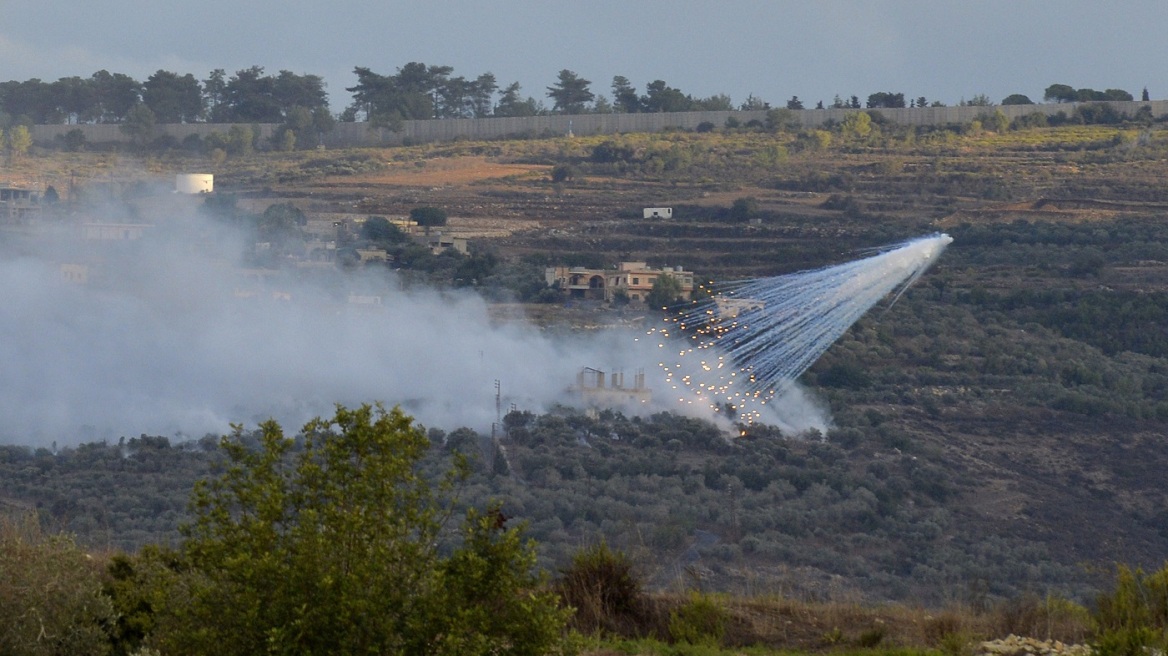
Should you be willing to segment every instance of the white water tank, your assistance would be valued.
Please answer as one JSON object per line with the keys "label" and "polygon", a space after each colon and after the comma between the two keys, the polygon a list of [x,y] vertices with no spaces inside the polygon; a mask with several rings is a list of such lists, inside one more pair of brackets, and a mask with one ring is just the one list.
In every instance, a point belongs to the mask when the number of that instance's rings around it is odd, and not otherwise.
{"label": "white water tank", "polygon": [[196,194],[213,192],[213,174],[181,174],[176,174],[175,185],[175,193]]}

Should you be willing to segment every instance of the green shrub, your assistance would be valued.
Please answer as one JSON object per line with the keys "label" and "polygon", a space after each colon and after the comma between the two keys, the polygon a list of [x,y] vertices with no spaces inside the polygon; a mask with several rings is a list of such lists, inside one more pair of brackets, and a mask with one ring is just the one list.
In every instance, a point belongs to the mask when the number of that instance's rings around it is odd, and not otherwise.
{"label": "green shrub", "polygon": [[1114,590],[1099,596],[1094,617],[1096,624],[1096,636],[1095,651],[1101,656],[1142,656],[1148,653],[1163,653],[1168,644],[1168,565],[1153,574],[1146,575],[1138,568],[1133,570],[1125,565],[1119,565]]}
{"label": "green shrub", "polygon": [[410,219],[416,222],[419,226],[428,227],[436,227],[445,226],[447,222],[447,214],[445,210],[435,207],[426,206],[414,208],[410,211]]}
{"label": "green shrub", "polygon": [[565,182],[570,182],[578,176],[575,168],[568,164],[558,164],[551,170],[551,180],[556,183]]}
{"label": "green shrub", "polygon": [[967,628],[961,614],[951,610],[947,610],[932,618],[927,619],[924,626],[924,636],[927,643],[935,647],[948,656],[968,656],[972,650],[973,636]]}
{"label": "green shrub", "polygon": [[888,631],[886,625],[880,624],[862,632],[856,640],[856,645],[862,648],[869,649],[873,648],[879,645],[887,635]]}
{"label": "green shrub", "polygon": [[670,636],[674,641],[692,644],[721,645],[725,633],[727,620],[727,613],[710,595],[693,592],[685,604],[670,614],[669,629]]}
{"label": "green shrub", "polygon": [[14,656],[47,654],[107,654],[110,648],[105,626],[114,619],[112,603],[102,592],[97,564],[66,535],[48,535],[43,533],[35,516],[28,514],[16,518],[0,517],[0,653]]}
{"label": "green shrub", "polygon": [[556,588],[564,603],[575,609],[574,626],[585,634],[603,631],[626,635],[640,634],[638,628],[645,615],[645,601],[640,580],[634,573],[632,563],[624,553],[611,550],[602,542],[575,554],[569,566],[562,570]]}
{"label": "green shrub", "polygon": [[993,609],[992,635],[1021,635],[1073,643],[1082,642],[1090,631],[1091,617],[1084,607],[1063,597],[1053,594],[1042,597],[1030,594],[1022,596],[999,603]]}
{"label": "green shrub", "polygon": [[220,443],[227,461],[220,476],[198,483],[191,502],[195,520],[185,527],[182,554],[187,565],[182,582],[191,589],[189,602],[170,604],[157,620],[157,640],[147,640],[165,653],[257,654],[262,653],[350,653],[539,654],[560,651],[567,614],[534,571],[536,552],[519,527],[509,529],[497,508],[484,513],[468,510],[452,550],[441,549],[440,540],[453,503],[449,495],[469,471],[465,461],[459,458],[441,479],[434,483],[423,474],[420,461],[431,447],[424,430],[400,410],[364,405],[352,411],[338,404],[334,418],[317,418],[305,426],[299,439],[286,436],[274,420],[262,424],[257,435],[245,435],[240,427]]}

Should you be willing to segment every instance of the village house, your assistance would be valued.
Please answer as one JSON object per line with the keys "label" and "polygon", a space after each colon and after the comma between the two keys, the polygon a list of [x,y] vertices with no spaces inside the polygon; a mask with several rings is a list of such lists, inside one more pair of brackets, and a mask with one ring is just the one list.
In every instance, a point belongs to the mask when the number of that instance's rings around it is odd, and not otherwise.
{"label": "village house", "polygon": [[631,301],[644,301],[659,276],[668,275],[676,279],[680,287],[682,299],[689,300],[693,290],[693,273],[681,267],[653,268],[642,262],[621,262],[616,269],[591,269],[583,267],[550,267],[545,270],[545,279],[549,287],[555,287],[563,291],[571,298],[610,301],[623,294]]}
{"label": "village house", "polygon": [[576,386],[571,390],[579,395],[580,400],[586,405],[593,408],[631,408],[651,402],[652,393],[645,383],[645,375],[643,370],[637,370],[633,377],[633,385],[626,387],[623,370],[609,373],[590,367],[585,367],[578,372]]}
{"label": "village house", "polygon": [[437,255],[448,249],[452,249],[463,255],[467,255],[469,252],[467,239],[460,237],[455,237],[447,235],[443,235],[442,232],[436,232],[431,234],[422,236],[417,238],[428,246],[432,254]]}
{"label": "village house", "polygon": [[35,188],[10,184],[0,185],[0,221],[11,224],[22,224],[41,213],[41,192]]}

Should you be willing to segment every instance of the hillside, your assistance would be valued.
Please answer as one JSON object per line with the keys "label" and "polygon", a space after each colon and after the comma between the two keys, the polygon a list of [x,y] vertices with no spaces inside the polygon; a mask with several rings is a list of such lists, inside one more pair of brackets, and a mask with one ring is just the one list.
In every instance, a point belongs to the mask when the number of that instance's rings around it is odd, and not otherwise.
{"label": "hillside", "polygon": [[[483,456],[466,501],[503,498],[506,515],[529,522],[546,565],[558,566],[575,547],[604,538],[632,554],[653,584],[834,598],[909,599],[934,604],[1052,591],[1085,600],[1110,577],[1115,561],[1157,567],[1168,552],[1168,499],[1158,475],[1168,463],[1163,443],[1168,422],[1168,133],[1159,125],[1032,127],[995,133],[969,126],[913,131],[889,125],[866,137],[740,130],[524,141],[472,142],[375,150],[260,155],[228,161],[215,171],[217,185],[254,210],[289,201],[311,216],[405,215],[422,204],[446,208],[448,228],[529,278],[544,264],[640,260],[683,267],[714,279],[772,275],[854,259],[863,250],[934,231],[947,231],[955,240],[938,264],[895,305],[869,313],[803,379],[830,409],[836,426],[821,439],[784,437],[763,429],[730,441],[712,425],[664,414],[646,418],[564,412],[508,415],[504,461],[485,437],[449,426],[432,437]],[[91,544],[124,548],[173,537],[190,481],[208,468],[208,454],[196,443],[180,448],[141,438],[127,458],[116,446],[93,445],[54,454],[6,447],[0,460],[0,495],[11,505],[34,505]],[[101,176],[153,177],[204,163],[174,152],[135,166],[93,153],[34,157],[16,167],[59,186],[77,166]],[[547,304],[529,306],[544,324],[579,322],[581,317]],[[640,219],[645,206],[673,206],[672,222]],[[487,284],[521,296],[500,268]],[[549,177],[556,166],[569,166],[571,175],[554,184]]]}

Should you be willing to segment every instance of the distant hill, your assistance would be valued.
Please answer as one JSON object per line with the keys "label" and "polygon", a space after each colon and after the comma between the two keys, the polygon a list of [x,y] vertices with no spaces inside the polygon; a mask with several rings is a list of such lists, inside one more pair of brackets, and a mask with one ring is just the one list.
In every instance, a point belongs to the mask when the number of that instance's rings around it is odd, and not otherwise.
{"label": "distant hill", "polygon": [[[216,177],[251,205],[293,201],[312,213],[401,215],[422,204],[447,208],[451,230],[480,230],[473,246],[517,266],[630,259],[677,266],[719,279],[776,274],[854,259],[862,250],[941,229],[955,239],[939,263],[891,308],[879,308],[856,324],[803,379],[830,408],[835,425],[820,441],[766,433],[729,440],[710,424],[667,414],[644,418],[570,413],[508,416],[503,460],[483,436],[446,426],[439,442],[483,455],[465,501],[501,498],[508,516],[528,522],[546,565],[558,565],[577,546],[603,538],[633,555],[655,586],[696,579],[715,589],[783,592],[821,599],[855,595],[938,603],[1052,590],[1085,600],[1111,577],[1115,561],[1157,568],[1168,551],[1168,501],[1161,476],[1168,461],[1168,223],[1168,133],[1159,122],[988,130],[968,126],[934,130],[885,125],[863,139],[836,128],[820,141],[801,131],[729,130],[455,144],[346,153],[230,159]],[[192,481],[212,466],[207,443],[176,445],[141,437],[123,445],[90,445],[58,452],[0,448],[0,496],[9,504],[33,506],[93,547],[133,548],[146,542],[173,540]],[[501,166],[442,185],[433,175],[465,158]],[[501,299],[517,291],[510,269],[498,269],[481,288]],[[546,303],[538,307],[542,324],[580,315]],[[642,207],[673,207],[673,220],[644,220]],[[549,170],[564,163],[576,168],[573,180],[553,184]],[[360,168],[335,167],[348,157],[360,157]]]}

